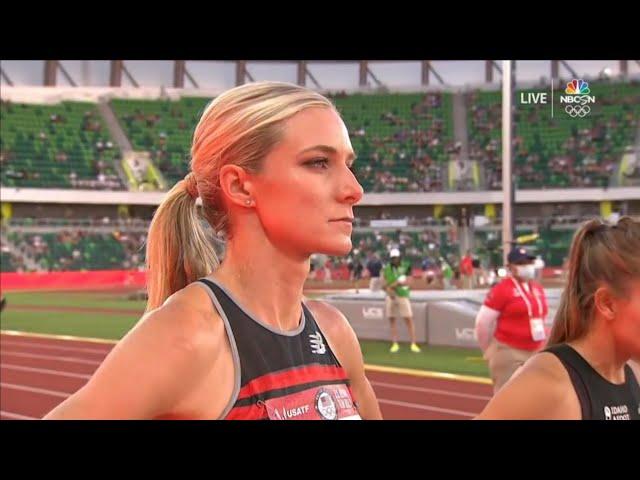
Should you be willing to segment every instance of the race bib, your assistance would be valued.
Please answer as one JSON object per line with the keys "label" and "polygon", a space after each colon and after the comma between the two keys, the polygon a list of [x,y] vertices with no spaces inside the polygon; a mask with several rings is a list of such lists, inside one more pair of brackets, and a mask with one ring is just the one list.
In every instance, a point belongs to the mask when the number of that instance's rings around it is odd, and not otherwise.
{"label": "race bib", "polygon": [[342,384],[315,387],[292,394],[277,398],[264,401],[269,419],[274,420],[361,420],[347,386]]}
{"label": "race bib", "polygon": [[541,341],[546,339],[546,334],[543,319],[539,318],[532,318],[530,321],[530,328],[532,339],[535,341]]}

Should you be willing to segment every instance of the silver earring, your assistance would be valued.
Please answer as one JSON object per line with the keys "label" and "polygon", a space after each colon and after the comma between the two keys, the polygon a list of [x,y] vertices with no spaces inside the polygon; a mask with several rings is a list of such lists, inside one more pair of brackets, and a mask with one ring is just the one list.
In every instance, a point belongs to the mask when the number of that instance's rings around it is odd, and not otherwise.
{"label": "silver earring", "polygon": [[248,198],[245,202],[246,205],[251,205],[252,201],[249,199]]}

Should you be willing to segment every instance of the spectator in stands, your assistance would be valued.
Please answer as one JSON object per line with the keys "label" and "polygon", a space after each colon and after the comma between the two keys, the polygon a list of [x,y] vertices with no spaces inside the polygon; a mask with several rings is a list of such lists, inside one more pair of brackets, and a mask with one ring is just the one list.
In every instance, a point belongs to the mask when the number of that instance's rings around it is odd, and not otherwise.
{"label": "spectator in stands", "polygon": [[66,163],[68,159],[68,155],[63,151],[61,150],[59,151],[58,151],[55,157],[55,161],[59,163]]}
{"label": "spectator in stands", "polygon": [[585,223],[575,234],[570,251],[569,279],[563,292],[549,340],[544,351],[531,358],[493,398],[478,417],[484,419],[535,419],[640,420],[640,372],[633,361],[640,359],[640,233],[640,222],[624,216],[614,226],[596,219]]}
{"label": "spectator in stands", "polygon": [[50,122],[53,124],[63,123],[65,120],[63,116],[58,114],[52,114],[50,117]]}
{"label": "spectator in stands", "polygon": [[481,283],[481,278],[483,278],[483,271],[480,259],[474,256],[472,259],[472,288],[477,288]]}
{"label": "spectator in stands", "polygon": [[20,180],[26,178],[26,174],[25,174],[24,170],[20,169],[20,170],[7,169],[5,173],[5,175],[9,178],[16,179]]}
{"label": "spectator in stands", "polygon": [[535,279],[537,282],[541,282],[543,277],[543,271],[546,265],[541,255],[536,255],[536,257],[534,261],[535,272]]}
{"label": "spectator in stands", "polygon": [[533,280],[535,276],[534,256],[529,254],[524,247],[517,246],[508,253],[508,267],[510,274],[497,285],[490,290],[476,317],[476,335],[481,348],[488,363],[495,392],[499,391],[518,368],[543,347],[548,334],[545,320],[548,313],[547,301],[543,287]]}
{"label": "spectator in stands", "polygon": [[421,266],[423,273],[423,277],[427,285],[430,286],[433,282],[435,278],[435,274],[434,270],[437,266],[431,257],[427,253],[424,257],[422,261]]}
{"label": "spectator in stands", "polygon": [[93,116],[92,112],[86,112],[82,122],[82,127],[81,125],[82,130],[87,131],[98,131],[101,129],[101,125],[99,121],[93,120]]}
{"label": "spectator in stands", "polygon": [[459,268],[462,278],[463,289],[472,289],[474,285],[473,284],[473,259],[470,250],[467,250],[466,254],[462,257]]}
{"label": "spectator in stands", "polygon": [[455,289],[460,289],[462,288],[461,275],[459,268],[454,268],[453,271],[453,276],[452,285],[453,283]]}
{"label": "spectator in stands", "polygon": [[443,284],[443,288],[446,290],[450,289],[454,286],[452,285],[453,277],[453,270],[450,265],[448,261],[441,257],[440,260],[440,265]]}
{"label": "spectator in stands", "polygon": [[349,279],[353,284],[357,294],[359,290],[358,282],[362,277],[364,266],[360,257],[360,253],[358,249],[354,249],[354,252],[348,264],[349,274]]}
{"label": "spectator in stands", "polygon": [[497,267],[492,267],[494,268],[491,268],[487,277],[487,283],[490,287],[494,287],[495,286],[500,282],[500,278],[499,274],[498,269]]}
{"label": "spectator in stands", "polygon": [[355,274],[354,272],[355,268],[355,254],[354,254],[347,257],[346,262],[346,266],[349,273],[349,280],[353,282]]}
{"label": "spectator in stands", "polygon": [[355,263],[353,271],[354,277],[354,281],[357,281],[356,282],[361,279],[363,274],[364,268],[364,266],[358,250],[355,250],[355,254],[354,261]]}
{"label": "spectator in stands", "polygon": [[9,154],[11,153],[7,150],[2,149],[1,151],[0,149],[0,165],[5,164],[10,158]]}
{"label": "spectator in stands", "polygon": [[390,323],[392,344],[390,350],[391,354],[399,351],[398,335],[396,323],[396,318],[402,317],[405,320],[410,336],[411,343],[410,348],[412,352],[419,353],[421,350],[417,344],[413,319],[413,315],[410,300],[410,288],[408,284],[411,273],[411,265],[407,262],[402,262],[400,251],[396,248],[392,248],[389,253],[390,261],[383,269],[384,287],[387,294],[385,308],[387,317]]}
{"label": "spectator in stands", "polygon": [[366,268],[369,273],[370,278],[369,287],[372,292],[374,292],[382,290],[382,279],[380,275],[383,266],[379,256],[376,252],[372,252],[369,256],[366,266]]}
{"label": "spectator in stands", "polygon": [[160,121],[161,117],[157,114],[151,114],[146,117],[146,125],[149,127],[153,127]]}
{"label": "spectator in stands", "polygon": [[95,168],[96,174],[102,173],[106,170],[107,166],[107,165],[104,160],[98,160],[93,162],[95,162]]}
{"label": "spectator in stands", "polygon": [[[284,406],[293,401],[309,407],[300,415],[284,417],[299,419],[382,418],[374,392],[366,378],[360,347],[356,336],[344,315],[327,303],[302,298],[312,251],[345,256],[352,248],[351,237],[353,208],[364,192],[349,168],[354,156],[346,128],[333,104],[320,94],[300,86],[276,81],[243,84],[217,96],[206,108],[195,130],[191,156],[192,171],[169,191],[155,213],[148,235],[147,262],[149,267],[147,312],[107,357],[86,385],[51,412],[46,418],[186,418],[281,419]],[[202,198],[202,210],[213,231],[226,239],[225,257],[221,265],[202,226],[196,198]],[[272,375],[283,370],[305,372],[302,376]],[[261,378],[274,377],[268,389],[259,388]]]}
{"label": "spectator in stands", "polygon": [[331,283],[332,279],[332,271],[333,263],[331,259],[327,258],[322,267],[323,269],[323,278],[325,283]]}

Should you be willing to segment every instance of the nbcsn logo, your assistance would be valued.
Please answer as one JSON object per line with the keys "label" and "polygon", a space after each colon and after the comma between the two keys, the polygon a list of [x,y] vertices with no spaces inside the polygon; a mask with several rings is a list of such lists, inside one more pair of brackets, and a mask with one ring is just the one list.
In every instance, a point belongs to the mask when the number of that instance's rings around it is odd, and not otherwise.
{"label": "nbcsn logo", "polygon": [[574,79],[570,82],[568,82],[565,91],[565,95],[560,96],[560,104],[567,104],[564,111],[569,115],[574,118],[578,117],[582,118],[589,114],[591,110],[589,103],[595,103],[596,99],[595,96],[589,95],[590,91],[588,83],[581,79]]}

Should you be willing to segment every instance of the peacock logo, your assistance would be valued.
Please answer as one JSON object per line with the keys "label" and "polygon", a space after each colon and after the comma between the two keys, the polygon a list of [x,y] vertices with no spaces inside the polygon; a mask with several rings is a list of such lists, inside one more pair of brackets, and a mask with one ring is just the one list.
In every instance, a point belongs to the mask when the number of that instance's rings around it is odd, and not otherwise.
{"label": "peacock logo", "polygon": [[575,95],[589,95],[590,91],[588,82],[581,79],[574,79],[570,82],[568,82],[565,91],[566,94]]}

